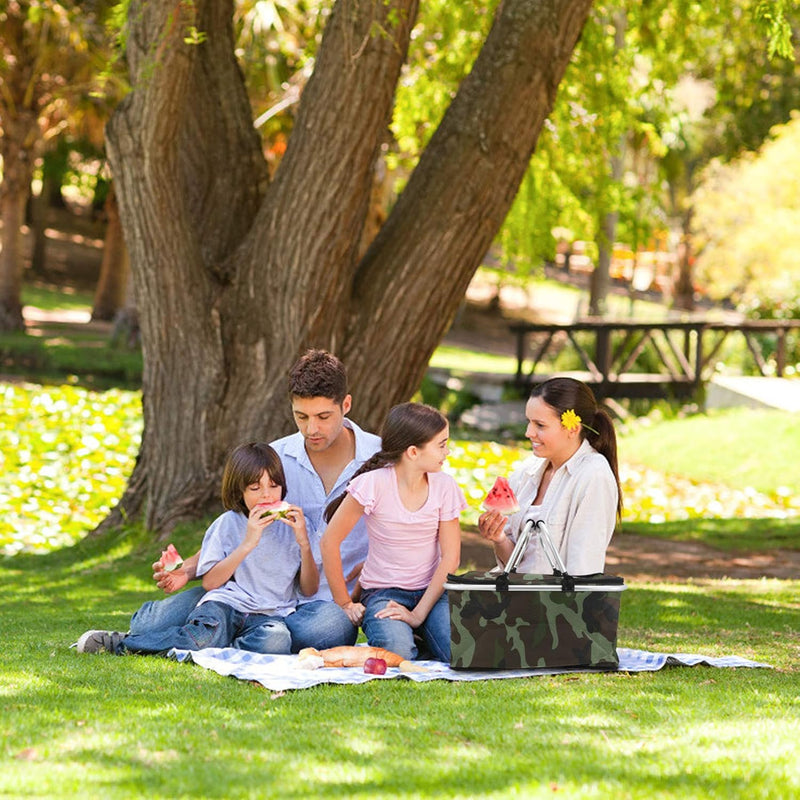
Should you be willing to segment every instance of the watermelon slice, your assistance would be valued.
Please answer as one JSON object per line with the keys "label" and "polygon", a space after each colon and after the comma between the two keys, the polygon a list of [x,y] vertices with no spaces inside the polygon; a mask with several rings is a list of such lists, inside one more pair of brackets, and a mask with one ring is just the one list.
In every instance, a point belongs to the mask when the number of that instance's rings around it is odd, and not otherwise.
{"label": "watermelon slice", "polygon": [[285,517],[290,505],[284,501],[277,501],[272,503],[263,503],[258,506],[265,512],[261,514],[261,518],[273,517],[279,519]]}
{"label": "watermelon slice", "polygon": [[498,511],[500,514],[508,516],[519,511],[519,505],[517,499],[506,478],[502,477],[498,477],[483,502],[483,508],[487,511]]}
{"label": "watermelon slice", "polygon": [[183,563],[183,560],[174,546],[171,542],[164,551],[162,551],[160,560],[164,571],[169,572],[173,571],[181,567]]}

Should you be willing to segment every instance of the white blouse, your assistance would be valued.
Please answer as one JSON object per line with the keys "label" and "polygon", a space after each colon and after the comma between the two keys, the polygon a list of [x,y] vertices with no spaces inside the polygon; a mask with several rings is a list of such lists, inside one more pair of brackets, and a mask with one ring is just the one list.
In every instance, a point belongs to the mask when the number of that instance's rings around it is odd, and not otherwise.
{"label": "white blouse", "polygon": [[[604,572],[606,551],[615,529],[618,491],[614,476],[607,459],[584,440],[574,455],[555,471],[540,506],[532,507],[548,460],[531,455],[509,478],[509,483],[519,502],[520,511],[510,517],[505,529],[507,536],[515,542],[527,518],[542,520],[569,573],[573,575],[584,575]],[[517,572],[552,574],[553,570],[537,536],[532,536],[526,551],[517,567]]]}

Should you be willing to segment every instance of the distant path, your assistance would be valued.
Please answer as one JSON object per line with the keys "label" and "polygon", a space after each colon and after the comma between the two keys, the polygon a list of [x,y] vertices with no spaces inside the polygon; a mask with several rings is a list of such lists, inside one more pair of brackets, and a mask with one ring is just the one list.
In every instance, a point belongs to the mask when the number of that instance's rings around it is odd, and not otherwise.
{"label": "distant path", "polygon": [[[636,582],[683,581],[690,579],[719,579],[725,577],[743,579],[755,579],[763,577],[800,580],[800,551],[781,550],[759,553],[730,553],[700,543],[675,541],[623,533],[614,537],[608,552],[606,571]],[[462,564],[470,563],[481,569],[491,569],[495,564],[491,549],[477,533],[464,530],[462,537]]]}

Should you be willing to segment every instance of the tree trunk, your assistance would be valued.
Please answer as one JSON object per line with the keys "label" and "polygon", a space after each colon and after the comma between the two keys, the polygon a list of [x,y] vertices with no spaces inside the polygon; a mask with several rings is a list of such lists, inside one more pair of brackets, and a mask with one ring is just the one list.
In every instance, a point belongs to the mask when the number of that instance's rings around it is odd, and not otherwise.
{"label": "tree trunk", "polygon": [[[597,238],[598,252],[598,260],[592,273],[590,281],[589,316],[602,317],[606,315],[608,306],[608,295],[611,287],[610,268],[620,211],[616,208],[604,213]],[[624,174],[624,160],[626,137],[624,133],[619,138],[616,149],[610,159],[610,173],[611,181],[616,184],[622,181]],[[616,52],[621,51],[625,45],[625,34],[627,27],[625,10],[618,10],[613,13],[613,24]]]}
{"label": "tree trunk", "polygon": [[[504,0],[480,55],[393,210],[362,259],[359,254],[377,159],[417,9],[417,0],[339,0],[331,13],[312,76],[304,91],[288,148],[270,186],[233,49],[230,0],[200,0],[177,7],[172,0],[133,1],[130,8],[129,60],[134,88],[108,126],[108,140],[142,324],[144,433],[141,452],[119,512],[108,521],[144,510],[147,527],[166,531],[180,519],[198,517],[216,498],[223,459],[230,447],[245,439],[269,440],[292,429],[285,389],[290,364],[309,346],[325,347],[339,354],[347,365],[354,399],[353,418],[376,430],[390,406],[414,393],[434,350],[509,208],[590,7],[590,0]],[[185,30],[192,25],[208,36],[201,45],[186,45]]]}
{"label": "tree trunk", "polygon": [[36,120],[34,115],[24,112],[14,119],[9,118],[3,119],[3,135],[0,139],[0,152],[3,162],[3,179],[0,185],[0,216],[2,220],[2,245],[0,249],[0,331],[24,330],[21,296],[24,272],[25,252],[22,229],[25,219],[25,209],[30,189],[33,168],[32,155],[27,144],[31,137],[31,132],[36,129]]}
{"label": "tree trunk", "polygon": [[94,298],[92,313],[92,320],[113,320],[118,311],[124,306],[128,283],[129,263],[116,196],[112,185],[107,195],[104,207],[107,224],[104,242],[103,258],[101,266],[99,279]]}
{"label": "tree trunk", "polygon": [[678,250],[678,276],[673,291],[673,306],[676,310],[689,311],[694,311],[696,307],[693,274],[693,260],[691,227],[692,209],[691,206],[683,217],[683,234]]}

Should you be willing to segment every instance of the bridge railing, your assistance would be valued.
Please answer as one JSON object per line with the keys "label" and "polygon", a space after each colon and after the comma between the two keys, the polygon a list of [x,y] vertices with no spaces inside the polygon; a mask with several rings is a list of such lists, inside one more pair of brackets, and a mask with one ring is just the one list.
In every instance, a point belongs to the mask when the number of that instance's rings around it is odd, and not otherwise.
{"label": "bridge railing", "polygon": [[[697,319],[692,321],[645,322],[586,320],[568,324],[543,324],[515,323],[509,326],[515,335],[517,361],[516,384],[526,388],[549,377],[553,370],[543,372],[538,368],[552,361],[561,349],[569,346],[577,355],[583,368],[571,374],[591,384],[600,397],[627,398],[690,397],[714,371],[718,355],[725,341],[737,334],[743,336],[760,374],[782,376],[786,368],[786,345],[788,332],[800,329],[800,320],[767,320],[727,323]],[[767,350],[776,356],[774,373],[768,362]]]}

